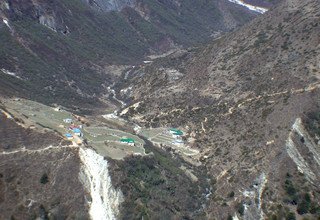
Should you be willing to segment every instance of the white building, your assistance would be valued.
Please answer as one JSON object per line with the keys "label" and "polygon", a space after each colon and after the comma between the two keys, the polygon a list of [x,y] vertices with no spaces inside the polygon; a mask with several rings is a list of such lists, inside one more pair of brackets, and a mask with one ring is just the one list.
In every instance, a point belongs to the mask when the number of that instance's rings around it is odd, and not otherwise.
{"label": "white building", "polygon": [[70,124],[74,121],[73,120],[69,118],[65,118],[67,119],[63,119],[64,122]]}

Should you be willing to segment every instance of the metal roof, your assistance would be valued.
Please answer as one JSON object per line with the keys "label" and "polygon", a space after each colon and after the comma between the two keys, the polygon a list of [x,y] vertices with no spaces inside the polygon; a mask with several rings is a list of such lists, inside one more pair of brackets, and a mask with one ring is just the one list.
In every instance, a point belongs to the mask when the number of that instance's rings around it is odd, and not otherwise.
{"label": "metal roof", "polygon": [[81,130],[77,128],[74,128],[73,131],[75,133],[81,133]]}
{"label": "metal roof", "polygon": [[183,132],[180,130],[175,128],[171,128],[170,130],[172,134],[173,133],[175,135],[183,135]]}
{"label": "metal roof", "polygon": [[130,138],[123,138],[119,141],[127,143],[134,143],[135,142],[134,139]]}

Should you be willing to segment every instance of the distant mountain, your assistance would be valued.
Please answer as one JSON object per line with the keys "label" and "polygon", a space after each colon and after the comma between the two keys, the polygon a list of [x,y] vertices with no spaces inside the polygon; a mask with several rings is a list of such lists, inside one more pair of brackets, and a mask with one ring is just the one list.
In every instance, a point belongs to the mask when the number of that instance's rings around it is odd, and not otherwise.
{"label": "distant mountain", "polygon": [[259,13],[264,13],[272,8],[280,2],[283,0],[228,0],[228,1],[246,8],[252,11]]}
{"label": "distant mountain", "polygon": [[237,31],[222,37],[201,48],[176,52],[168,57],[159,59],[132,74],[132,78],[123,84],[119,89],[131,88],[132,105],[122,111],[123,115],[141,125],[152,127],[180,127],[189,132],[185,140],[190,140],[189,146],[200,151],[198,157],[193,157],[194,161],[200,162],[206,166],[208,175],[212,178],[214,191],[207,210],[209,220],[217,216],[221,219],[237,219],[241,216],[245,219],[288,219],[292,215],[309,217],[316,220],[320,215],[319,208],[320,195],[317,183],[320,179],[319,147],[320,75],[319,59],[320,7],[317,0],[300,1],[296,0],[281,1],[278,6]]}
{"label": "distant mountain", "polygon": [[110,86],[117,76],[104,67],[114,64],[134,64],[143,60],[146,55],[165,52],[171,49],[190,46],[208,41],[212,37],[224,32],[229,31],[251,20],[256,14],[234,4],[221,0],[181,1],[140,0],[134,1],[112,0],[78,0],[56,1],[7,0],[0,3],[0,36],[2,43],[0,47],[0,56],[1,94],[29,97],[47,103],[52,103],[56,102],[67,106],[86,105],[103,105],[99,98],[108,93],[106,87]]}
{"label": "distant mountain", "polygon": [[254,6],[269,8],[281,1],[282,0],[240,0],[243,1],[245,3],[250,4]]}

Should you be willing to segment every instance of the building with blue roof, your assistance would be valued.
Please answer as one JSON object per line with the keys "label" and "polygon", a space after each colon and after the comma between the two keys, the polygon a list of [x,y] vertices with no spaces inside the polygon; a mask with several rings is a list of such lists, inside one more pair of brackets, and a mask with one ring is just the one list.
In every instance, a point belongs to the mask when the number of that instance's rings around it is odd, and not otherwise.
{"label": "building with blue roof", "polygon": [[82,137],[82,133],[80,129],[79,128],[75,128],[72,130],[74,134],[80,137]]}
{"label": "building with blue roof", "polygon": [[73,135],[69,133],[68,133],[64,135],[66,136],[65,137],[69,140],[73,139]]}

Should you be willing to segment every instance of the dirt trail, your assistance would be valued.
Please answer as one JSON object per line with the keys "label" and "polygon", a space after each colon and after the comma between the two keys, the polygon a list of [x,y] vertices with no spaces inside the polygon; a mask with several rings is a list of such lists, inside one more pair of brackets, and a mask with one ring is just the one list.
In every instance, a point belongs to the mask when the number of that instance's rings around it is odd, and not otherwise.
{"label": "dirt trail", "polygon": [[[320,82],[315,82],[317,83],[312,83],[303,88],[297,89],[284,90],[284,91],[277,92],[261,95],[254,97],[245,99],[245,100],[239,102],[233,106],[228,109],[227,112],[220,115],[218,116],[226,117],[233,114],[237,109],[240,109],[244,107],[244,106],[256,101],[258,101],[264,98],[270,98],[279,96],[287,94],[291,94],[293,95],[307,92],[311,92],[315,90],[320,88]],[[205,126],[206,121],[207,123],[207,119],[206,116],[202,122],[201,121],[202,130],[205,134],[206,131]],[[225,105],[223,104],[218,104],[218,106],[221,105]]]}
{"label": "dirt trail", "polygon": [[72,145],[60,146],[52,146],[52,145],[45,148],[37,149],[35,150],[23,148],[16,150],[12,151],[8,151],[2,152],[1,151],[0,156],[3,155],[7,155],[19,153],[40,153],[45,151],[54,150],[58,150],[66,148],[79,148],[79,146]]}
{"label": "dirt trail", "polygon": [[235,106],[232,107],[228,109],[228,112],[223,116],[227,116],[233,114],[234,111],[252,102],[260,100],[264,98],[267,98],[274,97],[286,94],[297,94],[307,92],[311,92],[315,90],[320,88],[320,82],[316,82],[318,83],[313,83],[308,85],[307,87],[298,89],[285,90],[280,92],[271,93],[269,94],[261,95],[251,98],[246,99],[241,102]]}
{"label": "dirt trail", "polygon": [[9,119],[13,119],[13,118],[9,113],[2,109],[0,109],[0,113],[1,112]]}

